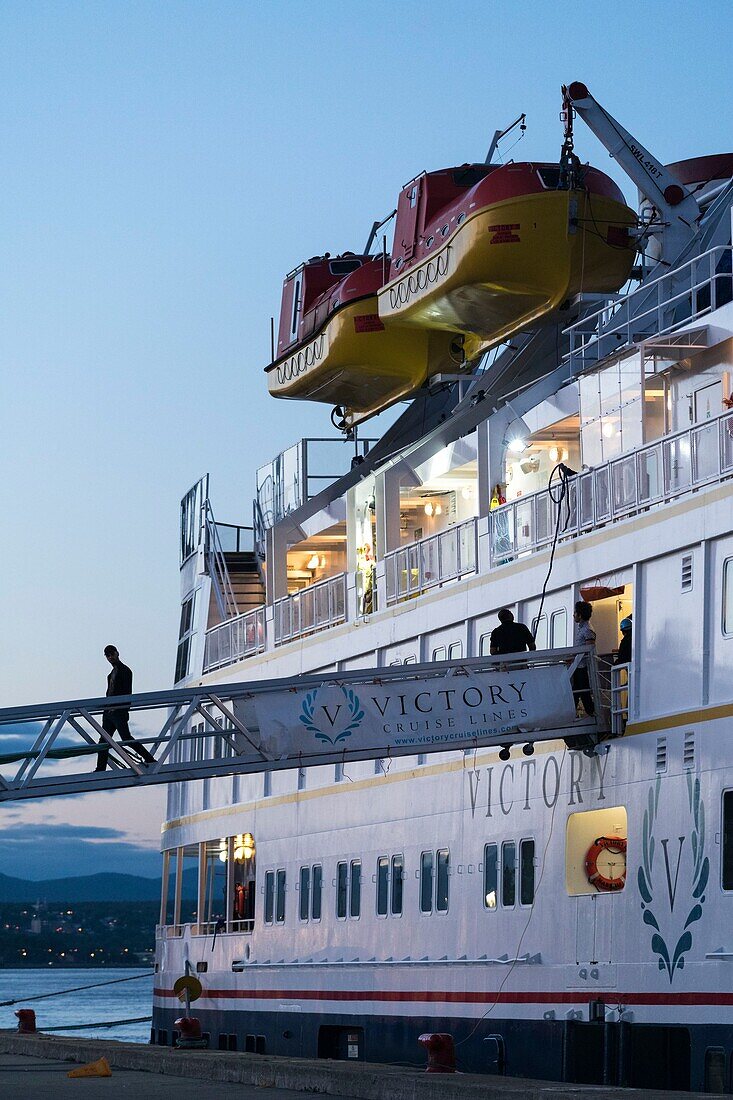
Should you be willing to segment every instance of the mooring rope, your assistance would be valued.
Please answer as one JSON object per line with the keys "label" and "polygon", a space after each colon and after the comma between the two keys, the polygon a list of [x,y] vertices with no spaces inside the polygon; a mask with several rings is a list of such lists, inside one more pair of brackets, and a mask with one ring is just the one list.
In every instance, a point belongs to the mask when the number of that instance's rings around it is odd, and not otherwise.
{"label": "mooring rope", "polygon": [[31,996],[0,1001],[0,1007],[8,1007],[20,1003],[39,1000],[48,998],[119,983],[150,977],[154,974],[152,970],[145,973],[86,985],[78,987]]}
{"label": "mooring rope", "polygon": [[152,1021],[152,1016],[135,1018],[78,1024],[57,1025],[49,1027],[40,1027],[37,1029],[39,1033],[104,1028],[133,1024]]}

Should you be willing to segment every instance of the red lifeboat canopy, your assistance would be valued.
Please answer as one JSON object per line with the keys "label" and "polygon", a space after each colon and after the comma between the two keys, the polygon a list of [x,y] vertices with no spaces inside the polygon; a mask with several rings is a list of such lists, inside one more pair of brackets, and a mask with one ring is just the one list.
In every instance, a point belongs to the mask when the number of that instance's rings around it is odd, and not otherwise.
{"label": "red lifeboat canopy", "polygon": [[384,258],[348,252],[337,256],[326,255],[311,258],[289,273],[284,280],[275,361],[284,356],[293,347],[317,332],[335,309],[347,302],[376,293],[384,280]]}

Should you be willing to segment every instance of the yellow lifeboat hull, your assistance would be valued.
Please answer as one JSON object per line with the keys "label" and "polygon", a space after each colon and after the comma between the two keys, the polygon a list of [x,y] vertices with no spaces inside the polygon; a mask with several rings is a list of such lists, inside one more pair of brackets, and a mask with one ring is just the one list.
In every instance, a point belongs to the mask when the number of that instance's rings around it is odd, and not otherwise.
{"label": "yellow lifeboat hull", "polygon": [[391,404],[414,393],[430,374],[451,365],[450,346],[455,338],[448,332],[442,333],[391,324],[386,326],[378,315],[377,299],[376,295],[342,306],[311,339],[267,368],[269,393],[274,397],[332,403],[345,407],[347,423],[351,425],[377,413]]}
{"label": "yellow lifeboat hull", "polygon": [[590,203],[585,191],[548,191],[509,198],[468,216],[438,248],[382,288],[378,295],[379,315],[387,326],[396,323],[465,334],[465,352],[469,359],[539,321],[574,294],[613,292],[621,287],[630,274],[634,258],[634,246],[611,246],[604,237],[606,226],[630,227],[636,222],[633,212],[624,203],[596,194]]}

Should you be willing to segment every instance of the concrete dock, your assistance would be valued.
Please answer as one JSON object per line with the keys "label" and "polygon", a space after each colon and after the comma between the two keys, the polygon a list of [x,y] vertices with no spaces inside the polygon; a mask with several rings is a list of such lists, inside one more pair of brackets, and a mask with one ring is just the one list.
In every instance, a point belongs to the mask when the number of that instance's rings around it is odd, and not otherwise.
{"label": "concrete dock", "polygon": [[[482,1075],[454,1074],[427,1074],[421,1070],[374,1064],[287,1058],[217,1051],[184,1051],[122,1042],[18,1034],[11,1031],[0,1031],[0,1094],[4,1100],[23,1100],[45,1094],[112,1098],[135,1095],[138,1100],[199,1100],[202,1080],[208,1082],[207,1096],[253,1100],[266,1088],[268,1100],[294,1100],[302,1093],[327,1095],[339,1100],[444,1100],[448,1098],[492,1100],[621,1100],[626,1097],[660,1100],[702,1100],[703,1093],[631,1090]],[[113,1071],[112,1078],[68,1079],[66,1074],[73,1065],[95,1061],[104,1055]]]}

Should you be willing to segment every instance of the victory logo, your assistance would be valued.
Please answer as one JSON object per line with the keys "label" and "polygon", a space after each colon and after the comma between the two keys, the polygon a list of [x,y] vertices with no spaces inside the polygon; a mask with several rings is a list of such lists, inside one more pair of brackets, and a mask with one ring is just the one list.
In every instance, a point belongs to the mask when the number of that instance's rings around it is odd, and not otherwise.
{"label": "victory logo", "polygon": [[314,689],[305,696],[302,705],[299,720],[310,733],[314,734],[316,739],[326,744],[334,745],[349,738],[354,731],[358,729],[364,717],[364,713],[359,698],[351,688],[341,685],[337,687]]}

